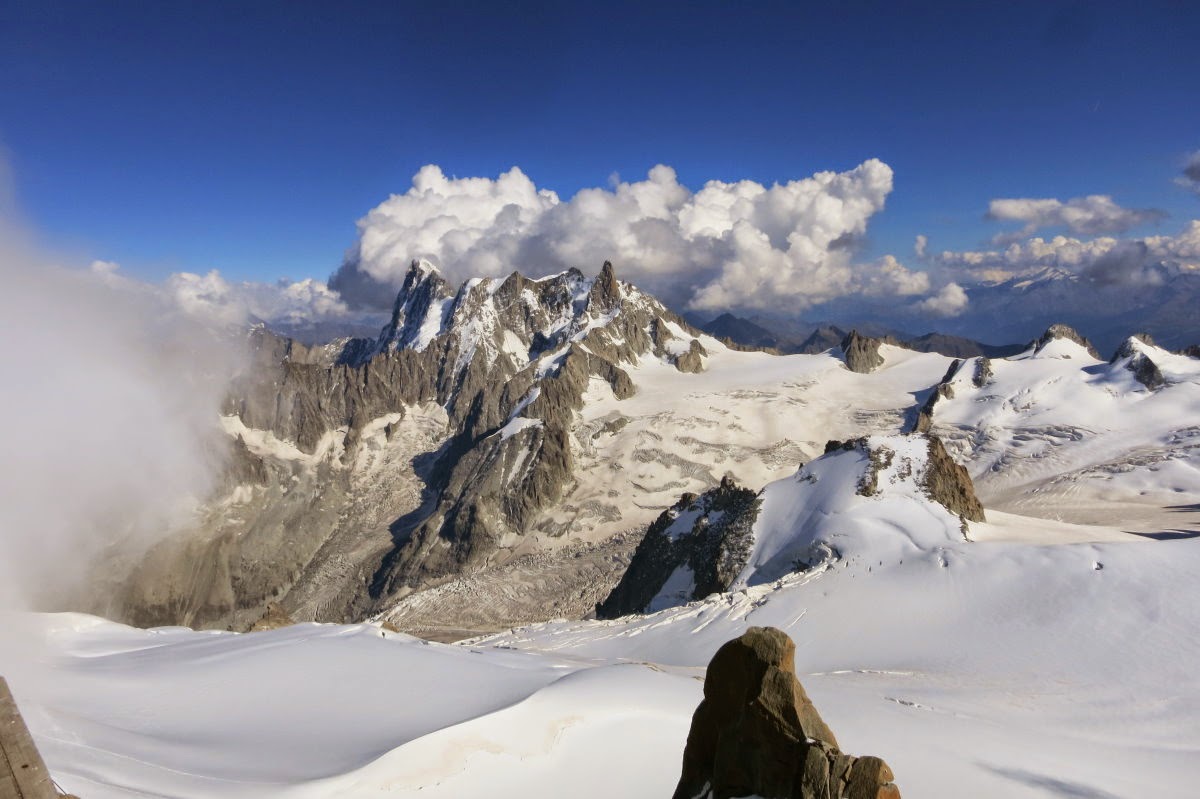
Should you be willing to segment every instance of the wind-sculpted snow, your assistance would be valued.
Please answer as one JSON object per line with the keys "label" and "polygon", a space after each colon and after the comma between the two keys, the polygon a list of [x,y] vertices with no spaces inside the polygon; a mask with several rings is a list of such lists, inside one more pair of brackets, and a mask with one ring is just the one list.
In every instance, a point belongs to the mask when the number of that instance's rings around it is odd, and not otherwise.
{"label": "wind-sculpted snow", "polygon": [[[783,357],[731,350],[702,336],[704,372],[680,372],[666,347],[626,358],[609,328],[619,315],[512,374],[495,406],[418,398],[325,430],[309,444],[235,413],[224,420],[236,453],[229,492],[209,509],[215,521],[179,553],[157,551],[143,568],[171,578],[138,583],[144,605],[200,619],[214,607],[238,609],[220,619],[249,626],[271,601],[294,619],[376,613],[425,632],[492,629],[524,619],[580,615],[619,574],[637,536],[611,536],[647,523],[689,491],[699,493],[735,471],[743,485],[764,486],[745,559],[725,592],[613,621],[546,621],[448,647],[420,642],[375,625],[302,625],[249,635],[132,629],[82,616],[5,617],[0,665],[59,784],[90,799],[145,794],[169,797],[416,797],[665,797],[678,778],[688,721],[700,700],[700,671],[720,646],[750,626],[777,626],[796,641],[798,675],[845,750],[883,756],[911,795],[939,799],[1069,796],[1129,799],[1190,797],[1200,776],[1200,539],[1189,511],[1200,505],[1200,362],[1135,338],[1107,363],[1068,337],[1054,337],[1013,358],[961,363],[880,344],[882,363],[869,374],[851,372],[834,353]],[[555,424],[571,467],[558,495],[505,540],[474,539],[478,568],[404,595],[365,595],[373,563],[406,546],[450,547],[454,539],[414,531],[443,512],[445,497],[478,497],[527,473]],[[927,421],[967,465],[988,509],[978,522],[965,496],[929,479],[931,464],[950,469],[925,435],[897,435],[936,392]],[[436,350],[437,336],[421,354],[405,349],[380,353],[363,367],[337,365],[293,347],[296,363],[368,385],[388,367]],[[441,459],[472,424],[480,436],[449,465]],[[1151,361],[1163,382],[1148,386],[1138,356]],[[374,387],[346,397],[385,396]],[[497,343],[494,363],[511,363]]]}
{"label": "wind-sculpted snow", "polygon": [[[880,754],[903,779],[905,792],[924,797],[1041,797],[1049,794],[1096,797],[1190,797],[1200,769],[1194,754],[1200,743],[1200,681],[1191,664],[1200,652],[1200,592],[1194,577],[1200,566],[1200,540],[1154,541],[1109,530],[1107,543],[1065,543],[1071,526],[996,513],[993,522],[970,524],[971,542],[955,535],[952,523],[929,528],[914,516],[891,527],[882,514],[873,526],[831,517],[826,530],[838,531],[839,556],[808,570],[652,614],[610,621],[542,623],[473,642],[584,658],[645,660],[677,667],[703,665],[721,644],[752,626],[779,626],[797,642],[796,671],[845,748]],[[800,540],[805,508],[776,506],[780,540]],[[845,454],[833,462],[853,481],[852,458]],[[773,512],[768,494],[763,515]],[[818,486],[835,477],[827,471]]]}
{"label": "wind-sculpted snow", "polygon": [[10,650],[0,651],[0,662],[58,784],[88,799],[135,796],[305,799],[389,795],[429,797],[668,795],[677,776],[673,767],[689,722],[680,710],[699,701],[700,683],[647,665],[597,664],[561,657],[432,644],[371,625],[301,625],[253,634],[201,633],[175,628],[137,630],[83,615],[5,616],[10,643],[41,658],[35,665]]}

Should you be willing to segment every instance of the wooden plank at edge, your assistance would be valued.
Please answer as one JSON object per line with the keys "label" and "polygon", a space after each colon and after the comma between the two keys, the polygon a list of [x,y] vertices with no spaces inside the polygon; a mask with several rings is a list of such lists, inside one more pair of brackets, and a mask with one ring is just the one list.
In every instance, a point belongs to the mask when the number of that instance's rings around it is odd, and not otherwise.
{"label": "wooden plank at edge", "polygon": [[[9,772],[0,776],[10,777],[16,791],[12,797],[0,795],[0,799],[55,799],[59,796],[46,767],[20,714],[15,701],[4,678],[0,676],[0,749],[4,758],[0,763]],[[0,787],[8,789],[1,780]]]}

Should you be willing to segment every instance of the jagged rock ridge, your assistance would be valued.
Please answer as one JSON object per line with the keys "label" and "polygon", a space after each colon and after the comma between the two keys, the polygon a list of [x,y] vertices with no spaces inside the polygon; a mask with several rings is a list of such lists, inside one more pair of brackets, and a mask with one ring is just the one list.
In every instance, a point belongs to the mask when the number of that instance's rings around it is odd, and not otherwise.
{"label": "jagged rock ridge", "polygon": [[1063,339],[1073,342],[1084,348],[1095,360],[1103,360],[1098,352],[1089,340],[1070,327],[1064,324],[1057,323],[1049,326],[1042,336],[1031,342],[1029,346],[1033,348],[1035,352],[1040,352],[1053,341]]}
{"label": "jagged rock ridge", "polygon": [[1160,388],[1166,384],[1166,379],[1157,363],[1153,360],[1148,350],[1157,349],[1151,336],[1145,333],[1136,333],[1119,346],[1109,363],[1115,364],[1123,363],[1125,369],[1131,372],[1139,382],[1152,391]]}
{"label": "jagged rock ridge", "polygon": [[[391,319],[376,340],[350,340],[328,347],[306,347],[257,328],[249,334],[254,363],[234,385],[224,408],[228,431],[267,438],[257,443],[284,453],[283,461],[267,467],[240,450],[235,460],[245,476],[270,482],[257,514],[215,519],[203,535],[174,539],[156,548],[128,581],[115,613],[140,624],[179,623],[249,627],[273,600],[296,618],[359,619],[386,599],[478,567],[532,535],[555,535],[562,531],[539,526],[541,512],[557,501],[572,478],[571,425],[590,380],[603,380],[616,398],[631,397],[635,387],[624,367],[652,354],[687,372],[702,371],[707,355],[695,330],[653,298],[618,280],[609,262],[593,280],[574,269],[537,280],[514,273],[503,279],[473,279],[454,291],[428,263],[413,262],[397,297]],[[419,412],[429,416],[427,441],[417,443],[412,462],[368,490],[355,482],[353,463],[367,456],[363,436],[392,433],[399,421]]]}
{"label": "jagged rock ridge", "polygon": [[866,374],[883,365],[884,360],[880,352],[881,345],[886,343],[895,345],[895,341],[889,338],[874,338],[861,335],[856,330],[852,330],[842,341],[840,345],[847,368],[854,372]]}
{"label": "jagged rock ridge", "polygon": [[[654,609],[656,596],[665,591],[674,595],[664,598],[672,604],[701,599],[711,594],[726,591],[745,566],[753,544],[752,530],[760,505],[756,492],[739,486],[727,476],[718,486],[700,495],[686,494],[650,526],[639,544],[629,567],[618,584],[596,610],[598,618],[611,618]],[[678,575],[675,586],[666,588],[673,575]]]}

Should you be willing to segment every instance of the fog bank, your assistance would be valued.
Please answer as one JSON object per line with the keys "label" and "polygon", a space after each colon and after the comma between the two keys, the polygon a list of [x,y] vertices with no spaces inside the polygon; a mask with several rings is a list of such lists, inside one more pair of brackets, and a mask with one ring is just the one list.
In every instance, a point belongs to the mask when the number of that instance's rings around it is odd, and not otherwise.
{"label": "fog bank", "polygon": [[120,277],[111,264],[69,269],[31,245],[31,236],[13,219],[11,207],[0,212],[0,416],[5,446],[0,447],[0,608],[59,609],[71,603],[112,553],[144,549],[188,517],[189,510],[209,489],[218,470],[217,415],[226,386],[239,361],[237,338],[185,312],[160,289]]}

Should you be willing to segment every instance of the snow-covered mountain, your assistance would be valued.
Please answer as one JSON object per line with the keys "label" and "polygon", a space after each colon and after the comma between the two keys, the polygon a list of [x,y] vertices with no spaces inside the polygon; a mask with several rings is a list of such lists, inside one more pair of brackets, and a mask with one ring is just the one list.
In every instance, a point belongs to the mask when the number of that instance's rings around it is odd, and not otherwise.
{"label": "snow-covered mountain", "polygon": [[1065,323],[1086,331],[1104,351],[1110,351],[1133,331],[1148,331],[1173,350],[1200,342],[1200,317],[1194,311],[1200,300],[1200,274],[1154,266],[1142,279],[1131,281],[1118,278],[1102,281],[1062,269],[1049,267],[1014,276],[1002,282],[972,287],[969,291],[971,311],[960,318],[945,322],[945,331],[971,336],[987,334],[999,340],[1023,340],[1031,330],[1040,329],[1055,323]]}
{"label": "snow-covered mountain", "polygon": [[[246,627],[271,603],[271,618],[375,620],[351,625],[303,624],[248,634],[166,628],[138,630],[79,614],[5,616],[0,665],[58,782],[83,796],[282,797],[667,796],[676,780],[704,666],[721,645],[751,626],[777,626],[797,641],[796,667],[806,689],[846,750],[884,755],[906,796],[1190,798],[1199,777],[1200,539],[1200,361],[1133,336],[1107,362],[1075,331],[1056,325],[1012,358],[961,360],[914,352],[863,336],[822,354],[785,356],[732,350],[663,313],[652,299],[606,275],[474,282],[454,292],[419,264],[381,338],[315,349],[254,332],[261,360],[231,398],[224,421],[233,455],[224,485],[195,528],[153,551],[124,589],[129,617]],[[448,647],[394,632],[395,626],[455,636],[474,629],[503,631]],[[597,602],[607,620],[582,620]]]}
{"label": "snow-covered mountain", "polygon": [[1129,337],[1107,363],[1075,332],[1059,325],[1021,354],[1007,359],[959,361],[939,387],[930,408],[929,428],[945,439],[950,450],[968,469],[988,508],[1090,524],[1118,523],[1132,531],[1155,533],[1176,529],[1182,522],[1180,511],[1197,503],[1196,489],[1200,481],[1200,360],[1158,348],[1147,336]]}
{"label": "snow-covered mountain", "polygon": [[196,528],[157,548],[120,587],[117,604],[101,610],[140,623],[181,623],[246,628],[276,599],[298,619],[355,620],[414,596],[393,618],[407,627],[462,627],[469,612],[444,596],[426,608],[416,593],[460,576],[509,583],[514,570],[557,585],[545,595],[478,586],[494,601],[471,606],[489,611],[467,629],[492,629],[548,612],[577,616],[603,598],[631,549],[612,536],[639,529],[687,490],[703,491],[731,472],[750,484],[764,484],[821,451],[827,438],[900,428],[915,396],[945,372],[944,359],[896,350],[875,375],[850,373],[837,353],[790,358],[732,350],[692,329],[653,298],[616,279],[610,266],[591,280],[574,271],[542,279],[475,280],[453,291],[427,264],[415,263],[397,297],[392,320],[378,338],[312,349],[259,329],[251,333],[257,362],[235,386],[223,419],[234,453],[225,491]]}
{"label": "snow-covered mountain", "polygon": [[[1163,385],[1151,391],[1123,363],[1104,364],[1082,350],[1078,357],[1057,358],[1058,348],[1075,346],[1055,335],[1015,358],[961,362],[853,334],[822,354],[784,356],[732,349],[689,326],[648,295],[617,279],[609,265],[594,279],[572,270],[552,277],[473,280],[454,290],[429,264],[413,263],[381,336],[313,348],[254,330],[255,362],[233,389],[223,419],[232,457],[222,488],[194,526],[154,549],[128,576],[113,571],[114,602],[79,606],[137,623],[249,628],[274,601],[297,620],[356,621],[376,615],[405,630],[454,637],[552,617],[582,617],[604,600],[621,579],[646,527],[687,493],[703,494],[730,476],[754,492],[822,454],[828,441],[931,428],[969,468],[986,507],[1083,523],[1111,521],[1105,501],[1058,503],[1071,472],[1036,453],[1094,452],[1087,468],[1118,464],[1121,510],[1144,509],[1125,529],[1158,533],[1180,515],[1164,508],[1200,503],[1200,493],[1188,430],[1197,425],[1191,359],[1156,349],[1147,357],[1162,365]],[[1086,411],[1096,417],[1073,427],[1072,414]]]}
{"label": "snow-covered mountain", "polygon": [[777,580],[796,572],[823,567],[864,538],[879,537],[881,531],[902,530],[915,548],[936,548],[947,541],[968,540],[969,523],[986,519],[964,469],[952,461],[938,438],[917,433],[909,436],[880,436],[827,444],[826,453],[789,477],[769,484],[758,493],[725,482],[700,496],[687,495],[649,527],[621,581],[597,611],[601,618],[658,610],[721,593]]}

